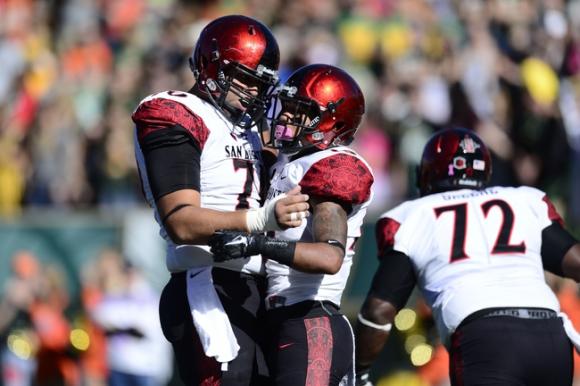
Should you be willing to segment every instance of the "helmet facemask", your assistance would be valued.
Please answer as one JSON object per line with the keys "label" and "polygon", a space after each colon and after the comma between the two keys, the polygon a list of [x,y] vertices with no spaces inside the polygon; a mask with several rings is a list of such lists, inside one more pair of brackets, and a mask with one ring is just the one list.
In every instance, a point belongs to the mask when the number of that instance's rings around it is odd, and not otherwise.
{"label": "helmet facemask", "polygon": [[[341,139],[350,135],[351,131],[335,135],[341,127],[341,123],[336,123],[336,128],[326,132],[319,131],[321,122],[332,121],[337,107],[342,101],[342,99],[325,107],[321,106],[315,101],[311,99],[295,95],[295,87],[284,86],[274,100],[272,107],[273,116],[270,120],[271,128],[270,141],[264,144],[273,147],[287,154],[294,154],[312,147],[325,147],[347,144]],[[328,139],[332,140],[327,146],[321,146]]]}
{"label": "helmet facemask", "polygon": [[[236,62],[230,62],[224,61],[223,66],[220,62],[217,72],[217,79],[208,78],[200,83],[205,86],[205,90],[211,101],[234,125],[245,129],[251,127],[262,120],[267,110],[278,81],[277,72],[259,64],[256,71]],[[239,99],[243,109],[233,105],[226,100],[230,92]]]}
{"label": "helmet facemask", "polygon": [[270,141],[264,144],[273,147],[287,154],[293,154],[313,145],[303,139],[305,135],[313,133],[320,120],[321,111],[317,103],[311,99],[294,96],[295,88],[284,86],[273,101],[271,110],[273,114],[270,120],[271,129],[270,134]]}
{"label": "helmet facemask", "polygon": [[269,141],[264,141],[264,145],[274,147],[287,154],[316,150],[324,150],[332,147],[350,144],[364,113],[364,97],[356,81],[349,75],[342,70],[333,66],[324,64],[312,64],[300,68],[290,75],[284,86],[279,88],[267,118],[271,124]]}

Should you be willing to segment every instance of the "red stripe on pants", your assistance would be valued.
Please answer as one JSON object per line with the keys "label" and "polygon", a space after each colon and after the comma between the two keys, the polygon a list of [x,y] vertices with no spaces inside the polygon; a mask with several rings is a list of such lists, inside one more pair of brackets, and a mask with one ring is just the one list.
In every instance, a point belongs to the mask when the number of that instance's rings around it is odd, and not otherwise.
{"label": "red stripe on pants", "polygon": [[305,386],[327,386],[329,382],[330,371],[332,362],[333,342],[333,338],[329,318],[327,317],[318,317],[304,320],[306,330],[308,346],[308,365]]}

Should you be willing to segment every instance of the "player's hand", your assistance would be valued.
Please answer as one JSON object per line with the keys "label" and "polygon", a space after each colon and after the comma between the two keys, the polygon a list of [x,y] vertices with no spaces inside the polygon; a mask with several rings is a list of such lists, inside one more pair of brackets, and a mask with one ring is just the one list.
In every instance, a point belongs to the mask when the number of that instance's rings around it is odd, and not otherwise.
{"label": "player's hand", "polygon": [[275,231],[300,226],[303,219],[309,215],[308,195],[300,193],[300,185],[287,192],[279,195],[266,202],[263,207],[249,209],[246,213],[246,227],[249,232],[254,232]]}
{"label": "player's hand", "polygon": [[285,229],[289,228],[298,227],[302,224],[302,220],[309,216],[309,205],[308,203],[309,195],[300,193],[301,187],[299,185],[286,193],[286,196],[276,202],[275,207],[275,212],[276,220],[281,229]]}
{"label": "player's hand", "polygon": [[374,386],[372,382],[369,379],[369,370],[364,370],[366,371],[357,372],[355,376],[355,386]]}
{"label": "player's hand", "polygon": [[251,256],[259,253],[260,241],[264,236],[244,232],[221,230],[215,232],[208,241],[208,245],[210,246],[210,250],[213,254],[214,261],[221,262],[233,259]]}

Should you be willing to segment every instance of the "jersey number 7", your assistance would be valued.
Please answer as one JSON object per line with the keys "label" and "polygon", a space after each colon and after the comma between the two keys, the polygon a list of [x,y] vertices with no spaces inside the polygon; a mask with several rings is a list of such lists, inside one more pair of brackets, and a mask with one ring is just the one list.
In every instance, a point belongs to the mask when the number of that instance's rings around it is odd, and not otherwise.
{"label": "jersey number 7", "polygon": [[248,209],[249,207],[248,198],[251,194],[254,180],[254,170],[252,162],[247,160],[237,159],[233,159],[234,170],[237,171],[240,169],[246,169],[246,179],[243,188],[243,192],[238,195],[238,203],[235,209]]}

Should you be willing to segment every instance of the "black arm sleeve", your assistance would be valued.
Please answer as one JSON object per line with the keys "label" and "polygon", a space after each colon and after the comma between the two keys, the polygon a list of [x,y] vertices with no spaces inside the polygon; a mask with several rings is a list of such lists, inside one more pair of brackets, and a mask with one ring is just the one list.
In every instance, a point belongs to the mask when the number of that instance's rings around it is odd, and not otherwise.
{"label": "black arm sleeve", "polygon": [[542,232],[542,240],[541,255],[544,269],[559,276],[563,276],[562,267],[562,261],[565,255],[572,246],[577,242],[574,237],[557,222],[553,222],[550,226],[546,227]]}
{"label": "black arm sleeve", "polygon": [[177,125],[169,129],[157,131],[146,136],[140,143],[144,155],[149,183],[155,200],[169,193],[182,189],[194,189],[200,192],[200,162],[201,152],[197,144],[191,138],[183,127]]}
{"label": "black arm sleeve", "polygon": [[382,254],[380,260],[380,264],[374,276],[369,293],[369,294],[391,303],[399,310],[404,307],[416,283],[416,277],[411,260],[406,254],[393,250],[391,250]]}

